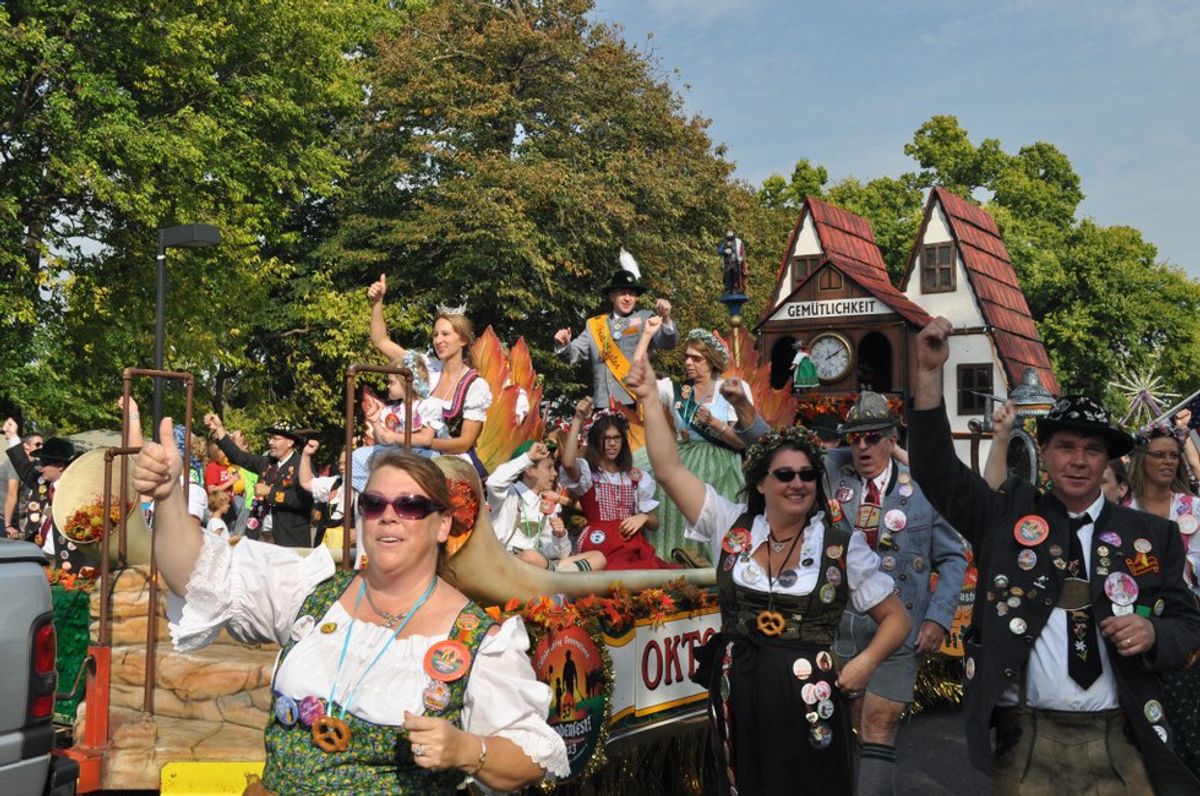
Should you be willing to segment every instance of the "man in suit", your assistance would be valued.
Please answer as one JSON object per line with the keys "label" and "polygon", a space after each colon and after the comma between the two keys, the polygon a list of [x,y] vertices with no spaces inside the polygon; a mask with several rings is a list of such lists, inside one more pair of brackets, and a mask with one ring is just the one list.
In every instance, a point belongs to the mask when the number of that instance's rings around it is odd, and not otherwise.
{"label": "man in suit", "polygon": [[[851,695],[851,713],[862,745],[857,791],[862,796],[895,793],[896,737],[903,710],[912,700],[921,656],[937,651],[950,628],[966,568],[965,545],[961,536],[934,510],[912,479],[907,467],[893,460],[899,418],[882,395],[864,390],[837,429],[849,446],[826,452],[826,493],[880,556],[880,569],[894,579],[897,593],[909,613],[912,629],[904,644],[877,668],[864,694]],[[863,652],[873,639],[877,626],[868,614],[845,610],[833,650],[843,662]],[[935,571],[938,577],[935,591],[930,591],[930,578]]]}
{"label": "man in suit", "polygon": [[664,299],[656,299],[654,311],[635,309],[638,298],[647,290],[630,271],[622,269],[616,272],[604,291],[612,307],[611,312],[589,318],[583,331],[572,340],[570,328],[559,329],[555,335],[556,355],[572,365],[586,358],[591,364],[593,372],[593,402],[596,409],[607,409],[610,397],[622,405],[633,406],[637,402],[623,385],[646,320],[657,313],[663,323],[650,341],[650,348],[669,349],[678,343],[678,332],[671,318],[671,303]]}
{"label": "man in suit", "polygon": [[277,545],[293,547],[312,547],[312,536],[310,524],[312,508],[312,493],[299,485],[300,450],[306,444],[306,438],[299,430],[284,422],[279,422],[267,429],[269,456],[261,456],[241,450],[227,434],[222,421],[214,412],[205,415],[205,421],[219,447],[231,463],[260,475],[254,489],[255,504],[247,521],[247,533],[255,535],[262,530],[261,524],[269,514],[272,534]]}
{"label": "man in suit", "polygon": [[[964,644],[967,738],[973,764],[993,774],[995,794],[1120,793],[1196,794],[1200,784],[1173,751],[1172,717],[1165,715],[1161,672],[1187,666],[1191,651],[1200,648],[1200,615],[1182,579],[1184,551],[1177,523],[1106,502],[1099,486],[1108,461],[1130,451],[1132,440],[1096,401],[1084,396],[1063,397],[1038,422],[1037,437],[1051,489],[1045,494],[1014,477],[994,491],[955,456],[943,399],[943,381],[952,325],[945,318],[936,318],[919,334],[917,383],[908,418],[912,472],[932,504],[974,544],[979,575],[972,625]],[[995,727],[995,749],[988,732]]]}

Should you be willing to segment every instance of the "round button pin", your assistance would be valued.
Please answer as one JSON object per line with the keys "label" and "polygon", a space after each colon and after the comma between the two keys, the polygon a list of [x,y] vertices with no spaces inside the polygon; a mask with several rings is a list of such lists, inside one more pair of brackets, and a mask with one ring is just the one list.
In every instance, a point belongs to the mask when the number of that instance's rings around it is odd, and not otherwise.
{"label": "round button pin", "polygon": [[1137,598],[1139,591],[1138,583],[1126,572],[1113,572],[1107,576],[1104,582],[1104,591],[1113,604],[1119,606],[1131,606]]}
{"label": "round button pin", "polygon": [[1012,633],[1016,635],[1021,635],[1025,633],[1027,629],[1027,623],[1022,617],[1013,617],[1009,623],[1009,628]]}
{"label": "round button pin", "polygon": [[1036,566],[1037,556],[1035,551],[1027,548],[1022,550],[1018,553],[1017,560],[1018,566],[1025,571],[1030,571]]}
{"label": "round button pin", "polygon": [[1152,549],[1152,544],[1148,539],[1142,538],[1137,538],[1133,544],[1135,551],[1142,553],[1149,553]]}
{"label": "round button pin", "polygon": [[1045,519],[1037,515],[1030,514],[1020,518],[1014,526],[1014,538],[1020,544],[1027,547],[1035,546],[1045,541],[1049,535],[1049,525]]}
{"label": "round button pin", "polygon": [[884,518],[884,525],[890,530],[894,532],[898,532],[904,529],[907,524],[907,517],[905,513],[898,509],[893,509],[885,513]]}
{"label": "round button pin", "polygon": [[812,664],[807,658],[799,658],[794,661],[792,669],[794,675],[798,680],[805,681],[811,677],[813,670]]}
{"label": "round button pin", "polygon": [[786,569],[780,573],[776,581],[780,587],[786,589],[792,587],[798,579],[798,573],[793,569]]}
{"label": "round button pin", "polygon": [[1162,720],[1164,713],[1163,707],[1159,701],[1155,700],[1148,700],[1144,706],[1144,715],[1149,722],[1156,724]]}

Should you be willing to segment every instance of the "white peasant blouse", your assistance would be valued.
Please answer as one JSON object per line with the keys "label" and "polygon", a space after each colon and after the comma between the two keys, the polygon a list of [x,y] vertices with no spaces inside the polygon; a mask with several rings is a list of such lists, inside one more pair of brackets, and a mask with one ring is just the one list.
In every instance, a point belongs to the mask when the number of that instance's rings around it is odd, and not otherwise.
{"label": "white peasant blouse", "polygon": [[[337,601],[320,617],[300,616],[301,605],[317,585],[334,574],[335,566],[326,549],[320,546],[304,557],[293,549],[244,539],[234,547],[217,537],[207,535],[182,601],[172,600],[168,610],[172,639],[178,651],[191,651],[209,644],[223,627],[244,643],[297,641],[274,675],[274,689],[298,701],[308,695],[328,700],[351,617]],[[528,656],[529,640],[521,617],[512,617],[481,642],[465,691],[462,725],[466,731],[481,735],[499,735],[516,744],[534,761],[558,778],[569,775],[565,746],[560,736],[546,723],[551,697],[550,688],[536,679]],[[449,636],[412,636],[396,640],[359,684],[359,679],[393,633],[384,626],[357,621],[337,685],[336,700],[351,713],[374,724],[402,726],[405,711],[419,715],[424,711],[423,692],[430,679],[422,668],[427,649]],[[333,632],[323,633],[318,628],[327,622],[337,625]]]}

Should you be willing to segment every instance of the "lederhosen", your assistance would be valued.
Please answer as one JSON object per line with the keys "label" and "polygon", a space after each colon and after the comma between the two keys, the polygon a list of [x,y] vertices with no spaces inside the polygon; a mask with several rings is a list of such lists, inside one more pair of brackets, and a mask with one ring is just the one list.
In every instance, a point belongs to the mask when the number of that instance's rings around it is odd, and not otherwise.
{"label": "lederhosen", "polygon": [[[442,416],[449,437],[453,438],[461,436],[466,396],[470,387],[479,376],[478,371],[469,368],[457,385],[450,406],[443,410]],[[481,480],[486,481],[488,471],[478,456],[474,446],[467,453]]]}
{"label": "lederhosen", "polygon": [[[342,752],[325,752],[314,744],[310,728],[298,720],[289,728],[276,719],[276,705],[279,695],[275,690],[273,677],[270,717],[264,734],[267,757],[262,784],[275,793],[434,794],[454,795],[465,775],[459,770],[434,771],[419,767],[413,760],[406,732],[402,727],[372,724],[347,712],[342,719],[351,729],[350,747]],[[474,663],[480,645],[494,621],[474,603],[469,603],[457,617],[449,637],[465,644]],[[340,597],[356,573],[340,571],[320,584],[303,602],[299,616],[312,616],[319,627],[328,610]],[[448,683],[450,695],[447,705],[441,710],[424,709],[423,715],[443,718],[461,729],[461,714],[470,673],[469,668],[465,675]],[[275,671],[276,676],[296,642],[289,640],[281,649]]]}
{"label": "lederhosen", "polygon": [[[773,608],[784,615],[785,625],[779,636],[766,636],[757,629],[757,616],[768,604],[768,593],[737,585],[732,574],[734,559],[752,552],[730,553],[723,549],[716,567],[722,627],[700,651],[700,665],[692,680],[708,688],[720,794],[787,796],[795,794],[850,794],[853,789],[849,705],[834,683],[837,677],[831,646],[849,595],[845,563],[851,532],[844,520],[826,527],[816,587],[806,597],[774,593]],[[747,511],[732,526],[750,531],[754,517]],[[814,690],[829,687],[829,699],[811,702]],[[833,586],[833,599],[826,604],[819,597],[827,585]]]}

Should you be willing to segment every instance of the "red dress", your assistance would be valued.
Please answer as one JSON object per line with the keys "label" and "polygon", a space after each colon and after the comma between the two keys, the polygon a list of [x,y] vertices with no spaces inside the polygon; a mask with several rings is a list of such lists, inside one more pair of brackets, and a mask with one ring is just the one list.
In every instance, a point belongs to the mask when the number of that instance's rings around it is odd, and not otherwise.
{"label": "red dress", "polygon": [[654,549],[641,530],[626,540],[620,533],[620,524],[624,519],[640,512],[638,493],[639,481],[651,477],[635,468],[627,473],[622,473],[615,483],[592,474],[590,487],[580,498],[582,508],[588,523],[587,527],[580,537],[580,551],[600,550],[607,559],[606,570],[680,568],[657,557]]}

